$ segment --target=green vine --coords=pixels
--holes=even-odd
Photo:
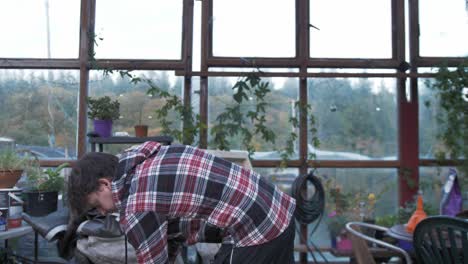
[[[216,118],[216,124],[210,129],[216,147],[221,150],[230,150],[230,142],[226,139],[240,134],[243,146],[248,152],[250,157],[256,151],[253,140],[255,136],[259,136],[266,142],[274,144],[276,139],[275,132],[266,126],[267,120],[266,116],[267,110],[270,105],[266,100],[266,96],[270,93],[269,82],[262,81],[260,75],[263,73],[259,70],[252,72],[239,79],[232,88],[234,91],[233,98],[235,102],[233,106],[226,107],[224,112],[220,113]],[[162,89],[149,79],[135,76],[131,70],[116,70],[109,68],[100,68],[96,61],[94,49],[89,51],[90,68],[104,71],[102,75],[107,76],[117,72],[121,78],[129,78],[131,83],[135,85],[143,81],[148,87],[147,94],[153,97],[163,98],[165,102],[163,106],[155,110],[156,118],[161,124],[162,133],[170,135],[180,142],[190,145],[194,143],[199,131],[207,127],[201,120],[199,114],[195,114],[192,105],[185,106],[180,97]],[[294,153],[294,144],[298,137],[297,133],[291,132],[283,149],[278,150],[282,159],[280,167],[285,167],[287,162]],[[308,119],[312,145],[317,148],[320,143],[317,136],[316,121],[313,115],[309,114]],[[183,126],[178,128],[168,117],[169,111],[174,111],[183,120]],[[310,113],[312,109],[309,104],[301,105],[297,100],[295,106],[302,114]],[[295,117],[291,117],[289,121],[296,130],[301,122]],[[94,34],[90,34],[90,44],[98,46],[96,39],[104,40]],[[245,111],[247,102],[254,103],[253,109]],[[315,153],[310,153],[308,158],[315,158]]]
[[[218,149],[225,150],[230,150],[230,145],[226,138],[234,136],[238,134],[242,135],[242,145],[246,148],[249,153],[249,158],[256,151],[252,141],[255,135],[260,135],[267,142],[275,143],[276,136],[274,132],[265,125],[266,121],[266,109],[269,104],[265,100],[266,95],[271,91],[269,88],[269,82],[263,82],[257,73],[253,72],[238,80],[232,88],[236,92],[232,95],[235,102],[234,106],[226,107],[224,111],[216,117],[217,123],[212,127],[211,132],[214,138],[214,142]],[[245,102],[250,100],[250,98],[254,98],[255,105],[254,110],[248,110],[245,115],[242,111],[245,107]],[[254,127],[253,131],[249,130],[249,125]]]
[[[128,78],[133,85],[136,85],[141,82],[146,83],[148,86],[147,95],[164,99],[165,103],[161,108],[155,110],[156,118],[161,124],[161,128],[162,134],[170,135],[178,141],[188,145],[193,144],[200,128],[206,127],[201,123],[199,115],[194,113],[193,108],[190,106],[186,107],[180,97],[162,89],[151,80],[144,77],[139,77],[133,74],[131,70],[117,70],[110,68],[105,68],[99,67],[95,58],[96,53],[95,53],[93,48],[89,54],[90,66],[91,68],[103,71],[103,75],[107,76],[111,75],[115,72],[119,74],[121,78]],[[174,122],[168,119],[168,115],[170,111],[174,111],[184,123],[182,128],[174,126]],[[96,39],[103,40],[103,38],[93,34],[89,34],[90,38],[90,43],[97,46],[98,44]]]
[[[281,169],[287,166],[287,162],[294,153],[294,143],[297,139],[298,135],[295,131],[299,128],[299,119],[294,115],[288,119],[290,123],[293,127],[294,131],[290,133],[284,147],[280,152],[281,161],[280,165]],[[320,145],[320,141],[317,134],[316,121],[314,114],[307,114],[312,112],[312,108],[310,104],[301,104],[300,101],[296,101],[294,105],[295,105],[295,109],[299,109],[300,112],[308,116],[309,127],[309,131],[311,138],[311,143],[314,148],[318,148]],[[308,159],[316,159],[316,154],[311,152],[308,156]]]
[[[195,114],[191,106],[185,106],[181,98],[161,89],[150,80],[144,80],[151,87],[147,90],[147,94],[153,97],[157,97],[165,99],[165,104],[160,108],[155,110],[156,118],[161,122],[162,132],[164,134],[171,135],[179,141],[190,145],[195,141],[195,138],[198,133],[199,129],[203,127],[200,118],[199,114]],[[176,128],[172,128],[174,122],[168,119],[168,114],[171,110],[175,111],[181,118],[184,124],[183,129]]]
[[[211,131],[216,147],[222,150],[230,150],[230,142],[226,139],[240,134],[242,138],[242,144],[249,154],[249,158],[256,150],[253,141],[254,136],[259,135],[266,142],[274,144],[276,139],[275,132],[266,126],[266,113],[270,105],[265,100],[266,96],[272,91],[269,88],[269,82],[262,82],[260,75],[263,73],[260,70],[250,73],[246,76],[238,80],[233,87],[234,92],[233,97],[235,101],[234,105],[225,107],[225,111],[219,114],[216,118],[216,124],[212,127]],[[282,168],[286,167],[288,161],[294,153],[295,140],[299,137],[295,131],[299,126],[300,122],[293,114],[289,119],[289,123],[293,126],[294,130],[289,134],[283,148],[277,149],[280,154],[281,159],[280,166]],[[312,144],[315,148],[319,147],[320,142],[317,136],[316,120],[313,114],[309,114],[308,117]],[[295,101],[295,108],[304,114],[311,113],[313,108],[308,104],[301,105],[299,101]],[[254,110],[248,110],[246,114],[241,111],[249,101],[254,101]],[[309,159],[316,159],[315,153],[309,153]],[[253,130],[248,128],[253,126]]]
[[[440,151],[436,154],[436,158],[440,160],[446,159],[447,155],[451,159],[462,159],[459,169],[464,175],[465,184],[468,177],[468,93],[468,60],[464,60],[466,61],[453,70],[449,70],[446,66],[440,67],[433,82],[428,82],[428,86],[437,92],[437,98],[440,106],[443,111],[439,112],[437,118],[438,122],[444,125],[443,131],[439,133],[438,137],[446,146],[448,153],[444,151]],[[431,105],[426,102],[426,106]]]

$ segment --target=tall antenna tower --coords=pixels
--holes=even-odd
[[[49,117],[48,124],[49,130],[49,134],[48,139],[50,148],[51,147],[55,147],[55,140],[56,142],[55,133],[55,125],[54,127],[55,120],[53,111],[52,98],[52,93],[50,85],[47,85],[48,95],[47,104],[47,108]],[[49,0],[45,0],[45,11],[46,21],[47,43],[47,58],[49,59],[51,58],[50,31],[49,7]],[[52,71],[48,69],[48,81],[52,81]]]

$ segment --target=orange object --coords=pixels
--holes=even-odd
[[[409,220],[406,226],[406,231],[410,233],[413,233],[418,223],[427,217],[427,215],[423,208],[423,199],[421,194],[419,194],[417,200],[417,207],[415,211]]]

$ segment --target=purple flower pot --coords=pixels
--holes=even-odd
[[[412,242],[407,241],[400,239],[398,241],[398,246],[408,252],[412,252],[414,251],[413,244]]]
[[[101,137],[110,137],[112,134],[112,120],[93,120],[94,122],[94,129],[97,134]]]

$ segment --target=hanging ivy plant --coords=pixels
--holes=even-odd
[[[177,139],[180,142],[190,145],[194,143],[199,130],[204,127],[201,122],[199,114],[195,114],[191,106],[185,106],[180,97],[163,90],[156,85],[150,80],[144,80],[151,87],[147,90],[147,94],[153,97],[161,98],[165,100],[165,104],[160,108],[155,110],[156,118],[161,122],[162,134],[170,135]],[[167,118],[170,111],[176,112],[180,117],[184,124],[183,128],[178,128],[172,124],[175,123]]]
[[[293,128],[293,132],[290,133],[287,139],[284,148],[280,152],[281,160],[280,167],[283,168],[287,166],[287,162],[294,153],[294,144],[298,137],[297,133],[295,132],[299,127],[299,119],[294,115],[288,119]],[[299,109],[300,112],[308,114],[308,117],[310,138],[312,145],[316,150],[320,145],[320,141],[317,135],[316,121],[315,117],[312,113],[312,108],[310,104],[305,104],[301,106],[300,101],[296,101],[294,105],[295,105],[295,109]],[[309,153],[308,159],[316,159],[316,153]]]
[[[254,136],[258,135],[267,143],[275,144],[276,137],[274,131],[266,126],[266,115],[268,108],[272,106],[264,100],[271,91],[269,88],[269,82],[262,81],[260,76],[262,72],[257,70],[238,80],[232,88],[234,91],[233,98],[235,102],[234,105],[225,107],[225,110],[216,117],[216,124],[212,127],[211,132],[215,146],[219,149],[224,150],[230,150],[230,142],[226,139],[240,135],[242,139],[242,145],[248,152],[250,158],[256,150],[253,142]],[[281,148],[276,149],[280,154],[281,160],[280,167],[284,168],[295,152],[295,143],[298,137],[296,131],[300,123],[295,114],[289,118],[289,123],[293,126],[293,130],[288,136],[284,146]],[[314,147],[319,147],[320,143],[317,136],[316,121],[314,115],[309,114],[308,118],[309,122],[309,131],[311,134],[311,142]],[[304,113],[311,113],[312,109],[309,104],[301,105],[299,101],[295,101],[295,108]],[[248,109],[247,105],[253,102],[254,106],[244,114],[243,109]],[[311,159],[315,158],[315,154],[310,152],[309,157]]]
[[[442,124],[443,129],[438,136],[446,146],[448,152],[442,151],[436,152],[436,158],[440,160],[448,157],[451,159],[463,159],[459,167],[464,177],[465,184],[467,184],[468,172],[468,82],[468,65],[467,60],[462,64],[453,70],[444,66],[439,68],[434,80],[427,83],[428,86],[436,91],[438,102],[442,110],[438,113],[437,120]],[[430,102],[425,102],[426,106],[430,106]]]
[[[180,97],[162,89],[151,80],[144,77],[139,77],[133,74],[132,70],[117,70],[110,68],[105,68],[99,67],[95,58],[96,52],[90,50],[89,56],[90,66],[91,68],[102,71],[104,76],[108,76],[118,72],[121,78],[128,78],[133,85],[136,85],[141,82],[148,84],[147,95],[163,99],[164,103],[161,107],[155,110],[156,118],[161,123],[161,130],[162,134],[170,135],[180,142],[184,144],[190,145],[194,143],[199,130],[206,126],[201,123],[199,115],[194,112],[192,106],[185,106],[181,98]],[[169,112],[174,112],[183,122],[183,128],[179,126],[174,125],[174,121],[168,119]],[[90,38],[90,44],[98,46],[98,40],[102,42],[103,38],[94,34],[89,34]]]
[[[230,150],[230,142],[226,139],[237,135],[241,137],[242,146],[249,152],[249,158],[256,150],[253,142],[254,136],[260,136],[265,142],[274,144],[276,139],[275,132],[266,126],[267,119],[266,115],[269,105],[265,99],[270,92],[269,82],[262,81],[260,76],[262,73],[259,69],[239,79],[232,88],[234,91],[233,98],[236,103],[232,106],[226,107],[224,112],[220,113],[216,118],[216,123],[211,129],[211,135],[213,136],[216,147],[221,150]],[[199,114],[195,114],[192,105],[185,106],[180,97],[162,89],[149,79],[135,76],[131,70],[115,70],[111,68],[100,68],[96,62],[94,51],[89,53],[90,67],[102,71],[105,77],[116,72],[123,78],[129,78],[130,82],[135,85],[141,82],[146,83],[149,87],[146,93],[153,97],[164,99],[164,104],[159,108],[155,110],[156,118],[161,124],[162,133],[170,135],[180,142],[189,145],[193,144],[200,130],[207,128],[206,124],[202,123]],[[297,133],[291,132],[283,148],[277,149],[282,159],[280,167],[285,167],[287,162],[294,153],[294,144],[298,137]],[[309,114],[308,119],[312,145],[317,148],[320,144],[318,140],[315,117]],[[174,121],[167,118],[171,111],[175,112],[183,122],[184,126],[174,126]],[[312,109],[309,104],[302,105],[297,100],[294,107],[303,113],[310,113]],[[90,34],[90,44],[98,46],[97,39],[104,40],[94,34]],[[299,127],[299,120],[295,117],[291,117],[289,121],[295,130]],[[254,102],[254,108],[243,112],[247,102]],[[315,158],[315,154],[311,153],[308,158]]]
[[[214,139],[214,144],[221,150],[228,150],[231,148],[227,137],[233,137],[240,134],[242,139],[242,144],[249,153],[249,158],[255,152],[255,148],[253,144],[253,139],[255,135],[260,135],[266,142],[275,143],[275,133],[266,126],[266,109],[268,105],[264,98],[270,91],[269,86],[269,82],[263,82],[260,77],[256,72],[252,72],[245,77],[238,80],[232,88],[234,91],[233,98],[236,104],[226,107],[224,112],[220,113],[216,118],[216,124],[212,127],[211,132]],[[243,109],[247,109],[246,103],[254,102],[254,107],[244,114]],[[248,128],[253,126],[253,129]]]

